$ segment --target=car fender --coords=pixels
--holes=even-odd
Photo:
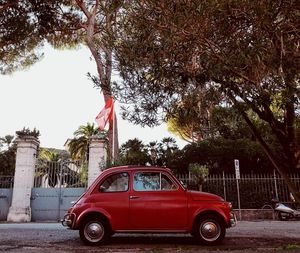
[[[104,216],[109,222],[111,224],[112,217],[111,216],[105,209],[97,207],[91,207],[85,210],[77,217],[74,228],[75,229],[79,228],[79,227],[81,224],[82,220],[90,214],[93,213],[98,213],[100,215]]]
[[[223,220],[225,225],[228,226],[228,218],[225,213],[223,209],[222,211],[222,208],[216,206],[212,206],[208,208],[199,207],[195,212],[194,212],[192,217],[190,227],[192,231],[192,229],[194,224],[198,216],[204,215],[210,213],[214,213],[220,216]]]

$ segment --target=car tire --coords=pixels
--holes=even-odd
[[[216,245],[220,244],[223,240],[225,236],[226,231],[224,223],[220,218],[215,215],[211,214],[206,214],[208,215],[203,216],[198,219],[197,220],[195,224],[193,234],[197,241],[202,244],[207,245]]]
[[[108,223],[99,217],[95,216],[92,216],[85,219],[80,227],[79,232],[80,237],[84,244],[93,246],[106,244],[110,236]]]
[[[284,213],[279,211],[278,214],[278,219],[281,221],[286,221],[292,218],[293,217],[289,214],[282,214]]]

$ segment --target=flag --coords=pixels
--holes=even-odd
[[[95,119],[100,129],[100,130],[104,130],[105,127],[108,121],[112,121],[114,113],[113,114],[114,108],[114,103],[113,98],[110,98],[105,105],[105,106],[99,113],[96,117]]]

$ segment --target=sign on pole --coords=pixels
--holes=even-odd
[[[240,179],[240,175],[239,160],[237,159],[234,160],[235,167],[235,171],[236,179]]]
[[[239,218],[241,221],[242,217],[241,212],[240,197],[239,186],[240,175],[239,160],[237,159],[234,160],[235,170],[236,179],[237,189],[238,204],[239,214]]]

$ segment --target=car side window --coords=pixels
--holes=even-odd
[[[161,174],[161,190],[174,190],[178,189],[177,185],[167,176],[163,174]]]
[[[121,192],[126,191],[128,190],[129,182],[129,177],[128,173],[119,173],[110,176],[103,181],[99,187],[99,191],[102,192]]]
[[[177,189],[177,186],[165,175],[161,173],[157,172],[138,172],[134,174],[134,180],[133,187],[135,191],[150,191],[169,190],[173,190]]]
[[[160,173],[156,172],[136,172],[134,176],[134,190],[139,191],[155,191],[160,189],[160,180],[159,182],[160,177]]]

